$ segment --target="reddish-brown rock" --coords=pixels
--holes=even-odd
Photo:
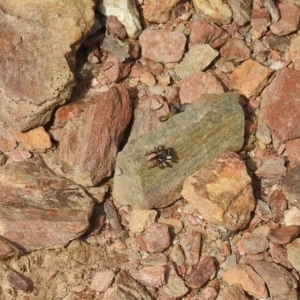
[[[265,252],[268,248],[269,246],[267,238],[262,234],[244,234],[237,244],[237,248],[239,252],[241,255],[246,254],[256,254],[261,252]]]
[[[34,287],[34,285],[31,279],[28,278],[22,274],[10,268],[7,274],[7,279],[10,284],[16,288],[21,290],[25,292],[26,293],[31,293]]]
[[[224,46],[220,49],[220,55],[230,61],[233,61],[237,63],[244,61],[250,58],[250,50],[247,46],[245,42],[239,38],[232,38],[228,40],[227,41]]]
[[[229,0],[228,3],[232,11],[233,15],[233,19],[239,26],[243,26],[244,25],[248,22],[250,21],[251,7],[252,1],[250,0]]]
[[[185,259],[185,263],[189,265],[194,265],[198,263],[199,262],[201,245],[201,241],[202,237],[201,238],[201,233],[197,231],[194,231],[190,233],[187,233],[180,238],[180,244],[184,252]]]
[[[283,143],[288,140],[291,140],[300,137],[300,120],[299,116],[300,112],[300,108],[298,102],[298,96],[300,92],[300,86],[293,83],[300,80],[300,71],[289,68],[282,68],[276,72],[276,75],[269,86],[263,91],[260,108],[259,121],[258,125],[263,124],[267,125],[271,133],[273,141],[273,145],[277,148]],[[285,98],[285,102],[281,100]]]
[[[221,290],[216,299],[217,300],[247,300],[249,299],[246,295],[241,285],[239,284],[233,284],[235,285],[230,285],[226,286],[222,289]]]
[[[205,20],[196,20],[190,22],[189,25],[191,31],[189,41],[189,47],[191,47],[197,44],[210,44],[210,46],[214,48],[218,48],[222,46],[230,36],[230,34],[226,31],[220,27],[213,23],[209,22]]]
[[[93,202],[83,189],[70,181],[54,174],[40,159],[35,158],[21,162],[7,164],[1,167],[0,178],[0,203],[1,234],[6,238],[27,250],[33,250],[48,247],[54,247],[66,245],[71,240],[83,234],[89,226],[89,220],[93,207]]]
[[[182,103],[191,103],[198,99],[202,94],[213,94],[224,93],[224,90],[220,82],[216,78],[215,76],[210,73],[200,72],[189,76],[183,79],[180,89],[179,96]]]
[[[6,125],[2,122],[0,122],[0,151],[5,152],[10,151],[16,148],[17,146],[17,142],[15,138],[12,134],[7,125]]]
[[[269,194],[267,200],[271,208],[272,215],[272,219],[274,222],[278,222],[283,218],[284,214],[284,212],[287,208],[288,203],[284,195],[281,190],[275,190]]]
[[[162,62],[166,63],[171,62],[175,62],[180,61],[182,57],[184,52],[186,42],[186,38],[184,34],[180,32],[173,31],[161,30],[145,29],[141,34],[139,38],[140,43],[142,50],[142,57],[151,59],[158,62]]]
[[[270,253],[274,262],[280,265],[284,266],[289,269],[293,268],[293,267],[289,261],[288,258],[287,254],[287,250],[285,247],[278,244],[274,244],[270,243]]]
[[[142,285],[150,287],[154,287],[158,288],[159,287],[164,283],[165,275],[165,268],[161,266],[148,266],[150,267],[145,267],[138,270],[129,270],[129,274],[137,281],[141,283]]]
[[[251,180],[248,174],[244,163],[237,154],[227,151],[222,154],[209,164],[187,178],[183,186],[182,196],[189,202],[199,211],[203,218],[209,222],[213,222],[221,225],[229,229],[234,230],[244,228],[249,221],[251,212],[254,211],[255,203],[252,191]]]
[[[270,16],[267,10],[268,9],[262,8],[264,9],[258,9],[256,8],[252,10],[251,17],[251,24],[250,35],[251,33],[253,39],[258,39],[267,31],[268,27],[271,23]]]
[[[290,140],[285,143],[286,153],[289,161],[292,167],[293,166],[300,164],[300,150],[299,152],[300,146],[300,139],[293,139],[295,140]]]
[[[105,292],[107,289],[111,284],[112,283],[115,276],[115,274],[113,271],[109,270],[105,270],[98,273],[94,276],[91,283],[90,288],[97,291],[98,292]]]
[[[107,30],[106,34],[114,35],[121,39],[124,39],[127,35],[127,33],[125,28],[121,22],[120,22],[116,16],[112,15],[111,15],[107,17],[106,24]]]
[[[269,234],[268,237],[272,243],[276,244],[280,244],[282,245],[287,244],[291,242],[300,235],[300,226],[296,225],[289,225],[291,226],[287,226],[275,229],[272,229]]]
[[[61,105],[70,97],[74,83],[73,71],[76,51],[94,23],[94,2],[89,0],[78,2],[71,0],[64,1],[58,0],[40,3],[29,0],[24,0],[17,5],[11,1],[2,1],[0,13],[1,40],[0,51],[0,67],[2,74],[0,81],[0,119],[6,122],[16,130],[25,131],[39,126],[49,121],[53,110],[56,106]]]
[[[287,170],[285,166],[285,162],[284,158],[278,157],[273,157],[275,158],[271,158],[264,162],[255,172],[256,175],[260,177],[267,178],[275,178],[280,177],[285,175]]]

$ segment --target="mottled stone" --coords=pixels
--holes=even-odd
[[[284,268],[272,262],[264,261],[251,262],[251,267],[262,277],[266,284],[269,291],[269,295],[271,299],[277,299],[294,300],[298,299],[298,295],[297,290],[298,285],[296,280],[294,276],[288,271]]]
[[[76,116],[68,120],[61,133],[61,137],[58,152],[58,156],[45,155],[46,163],[57,172],[83,186],[93,186],[112,174],[119,145],[124,137],[124,133],[130,121],[132,112],[131,103],[128,93],[122,84],[112,88],[107,93],[96,93],[86,96],[84,105],[81,109],[81,113]]]
[[[17,142],[15,138],[12,134],[7,125],[6,125],[2,122],[0,122],[0,151],[5,152],[10,151],[16,148],[17,146]]]
[[[146,0],[144,1],[143,10],[143,15],[146,20],[150,22],[159,23],[164,23],[168,21],[172,10],[176,5],[179,1],[180,0],[171,0],[167,1],[161,0]]]
[[[286,245],[287,252],[287,256],[289,261],[295,269],[299,272],[300,272],[300,238],[298,238],[291,242],[290,244]]]
[[[164,289],[164,291],[170,296],[176,299],[181,299],[184,295],[188,293],[188,289],[185,285],[183,280],[179,277],[174,269],[173,268],[167,280],[166,286],[165,284]]]
[[[150,224],[145,233],[144,237],[144,241],[148,252],[153,253],[162,252],[169,248],[171,244],[171,240],[169,231],[168,226],[164,224],[163,224],[154,223]]]
[[[289,209],[284,211],[284,222],[286,226],[293,225],[300,225],[300,210],[296,207],[294,206]]]
[[[248,300],[248,298],[245,293],[241,285],[239,284],[233,284],[235,285],[230,285],[226,286],[220,290],[220,292],[217,297],[216,300]]]
[[[106,28],[107,32],[105,32],[109,35],[114,35],[121,39],[123,39],[125,38],[127,34],[125,28],[121,22],[120,22],[116,16],[112,15],[110,15],[106,20]]]
[[[115,276],[115,274],[113,271],[109,270],[105,270],[105,271],[98,272],[93,278],[91,284],[90,283],[90,288],[98,292],[105,292],[107,289],[112,283]]]
[[[290,140],[285,143],[286,153],[288,157],[288,159],[292,167],[296,165],[300,164],[300,155],[299,151],[300,147],[300,139],[293,139],[295,140]]]
[[[13,1],[3,0],[0,5],[0,23],[1,31],[0,38],[2,42],[0,46],[0,67],[2,74],[0,81],[0,119],[6,122],[13,128],[19,131],[26,131],[44,124],[49,121],[54,108],[65,103],[71,95],[74,84],[75,55],[78,48],[89,32],[94,22],[94,1],[89,0],[81,1],[68,0],[64,1],[58,0],[42,3],[30,0],[19,1],[17,6]]]
[[[268,235],[269,240],[273,243],[276,244],[280,244],[282,245],[287,244],[291,242],[300,235],[300,226],[298,225],[289,225],[291,226],[280,227],[282,228],[271,229],[270,233]]]
[[[267,199],[267,201],[270,205],[272,214],[272,219],[274,222],[278,222],[283,218],[284,212],[287,208],[287,201],[284,195],[281,190],[274,190],[274,191],[270,193]]]
[[[255,206],[251,183],[251,179],[248,174],[244,163],[237,154],[227,151],[215,159],[215,160],[187,178],[184,183],[182,196],[196,208],[202,216],[206,220],[223,226],[231,230],[235,230],[244,228],[250,220],[250,215]]]
[[[192,271],[188,274],[185,280],[185,284],[190,287],[196,289],[203,287],[215,274],[217,270],[217,266],[215,261],[214,258],[210,257],[211,256],[206,256],[198,263],[192,267]]]
[[[262,3],[268,11],[272,17],[272,19],[276,22],[280,19],[280,15],[276,4],[275,4],[274,0],[262,0]]]
[[[266,67],[251,59],[249,59],[236,68],[233,72],[230,77],[230,85],[232,89],[236,90],[250,100],[256,98],[257,96],[262,90],[265,86],[269,77],[272,73],[272,70]]]
[[[104,0],[99,3],[97,7],[98,11],[107,16],[115,16],[124,26],[130,39],[135,39],[139,35],[142,29],[139,18],[139,14],[136,6],[136,2],[131,0]]]
[[[224,272],[222,277],[227,283],[231,285],[236,284],[240,284],[243,288],[248,294],[258,298],[268,298],[268,292],[263,279],[248,265],[244,264],[239,264]]]
[[[201,72],[203,70],[208,66],[209,66],[214,59],[218,56],[218,52],[211,47],[210,45],[206,44],[202,45],[201,44],[191,47],[190,49],[185,55],[182,61],[179,65],[175,67],[175,71],[178,76],[182,78],[182,79],[195,73]]]
[[[1,206],[0,210],[1,228],[1,234],[6,238],[27,250],[31,250],[40,249],[46,247],[54,247],[66,245],[69,241],[74,239],[83,234],[89,226],[89,220],[93,207],[93,200],[85,193],[84,189],[80,187],[68,180],[56,175],[50,170],[45,165],[41,160],[34,158],[29,160],[16,163],[7,164],[1,167],[0,178],[0,185],[1,193],[0,198]]]
[[[191,75],[183,79],[180,88],[179,96],[182,103],[191,103],[198,99],[202,94],[211,94],[224,93],[223,87],[213,74],[204,72],[200,72]]]
[[[299,165],[289,171],[286,176],[283,177],[281,181],[282,189],[282,191],[289,203],[297,207],[298,208],[300,208],[300,201],[299,197],[300,191],[300,165]]]
[[[213,23],[205,20],[194,20],[189,23],[190,31],[189,43],[189,47],[191,47],[198,44],[208,44],[212,47],[214,48],[218,48],[222,46],[230,36],[230,34],[226,31],[220,27]]]
[[[201,233],[197,231],[194,231],[190,233],[187,233],[180,238],[180,244],[184,252],[185,262],[186,264],[190,265],[194,265],[198,263],[199,262],[201,245],[201,241],[202,237],[201,238]]]
[[[285,166],[285,162],[284,158],[278,157],[273,157],[275,158],[271,158],[264,162],[262,164],[255,172],[255,173],[258,177],[269,178],[275,178],[280,177],[285,175],[287,170]]]
[[[10,284],[16,288],[21,290],[25,292],[26,293],[30,293],[33,291],[34,287],[34,285],[31,279],[16,271],[10,268],[7,274],[7,280]]]
[[[175,244],[172,248],[170,252],[170,259],[174,262],[179,266],[183,265],[185,262],[185,256],[183,251],[180,245],[179,244]]]
[[[131,213],[130,220],[128,226],[129,226],[129,230],[134,233],[142,233],[150,224],[155,222],[156,214],[157,216],[157,211],[153,210],[136,210]]]
[[[231,8],[233,15],[233,19],[239,26],[243,26],[244,25],[248,22],[250,21],[251,7],[252,1],[250,0],[229,0],[228,3],[229,7]]]
[[[180,32],[163,30],[145,29],[142,33],[139,38],[142,50],[142,57],[147,58],[153,60],[157,62],[161,62],[165,63],[174,62],[181,60],[184,50],[186,42],[186,38],[184,34]]]
[[[289,50],[290,57],[293,63],[294,69],[296,70],[300,70],[300,32],[299,32],[291,38]]]
[[[261,252],[265,252],[268,248],[269,246],[267,238],[262,234],[244,234],[237,244],[237,248],[239,252],[241,255],[246,254],[256,254]]]
[[[276,35],[277,35],[281,36],[286,35],[299,29],[300,9],[300,8],[295,5],[291,3],[279,3],[278,6],[280,17],[279,21],[274,23],[270,26],[271,31]]]
[[[235,94],[226,93],[220,95],[206,94],[201,96],[199,100],[187,106],[184,112],[175,115],[159,127],[126,144],[122,151],[118,154],[116,166],[122,169],[123,175],[114,177],[113,197],[120,203],[142,209],[167,206],[179,198],[183,183],[187,176],[194,172],[227,149],[236,151],[242,147],[244,131],[244,114],[238,102],[239,97]],[[174,162],[171,168],[156,168],[148,169],[148,163],[145,154],[159,144],[174,148]]]
[[[145,266],[165,266],[168,262],[168,260],[165,254],[161,253],[150,253],[147,257],[141,260],[141,264]]]
[[[230,61],[233,61],[237,63],[244,61],[250,58],[250,50],[247,46],[245,42],[239,38],[230,38],[232,39],[228,39],[224,46],[220,49],[220,55]]]
[[[129,273],[133,278],[144,286],[155,287],[157,288],[163,285],[165,277],[165,268],[161,266],[150,266],[148,267],[144,267],[140,269],[136,270],[129,270]]]
[[[232,12],[228,5],[221,0],[210,0],[206,1],[200,0],[193,0],[194,8],[195,6],[196,11],[204,15],[213,21],[217,23],[228,24],[230,23],[232,15]]]
[[[289,269],[293,268],[292,264],[289,262],[286,248],[278,244],[274,244],[270,243],[270,253],[274,262],[280,265],[284,266]]]
[[[262,93],[260,108],[260,112],[258,120],[259,124],[266,124],[270,130],[275,148],[277,148],[287,140],[291,140],[300,137],[300,117],[299,119],[300,109],[298,103],[298,96],[300,92],[300,85],[294,84],[294,82],[300,81],[300,71],[289,68],[282,68],[276,72],[276,75],[271,84],[266,87]],[[285,102],[281,100],[285,98]],[[289,119],[289,123],[285,121]]]

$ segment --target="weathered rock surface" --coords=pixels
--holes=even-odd
[[[93,207],[93,202],[83,189],[70,181],[56,175],[50,170],[46,166],[40,159],[34,158],[29,160],[5,165],[1,167],[0,178],[0,185],[1,193],[0,195],[1,235],[23,248],[27,250],[33,250],[48,247],[64,246],[70,241],[83,234],[89,226],[89,220]]]
[[[196,208],[205,220],[221,225],[231,230],[235,230],[244,228],[250,220],[251,214],[255,206],[255,202],[252,190],[251,179],[248,174],[244,163],[237,154],[230,152],[225,152],[219,156],[211,163],[189,176],[184,183],[182,192],[182,196]]]
[[[142,33],[139,38],[142,50],[142,57],[150,59],[157,62],[162,62],[166,63],[171,62],[176,62],[181,60],[184,50],[186,42],[186,38],[184,34],[180,32],[173,31],[173,32],[165,30],[145,29]]]
[[[135,39],[140,33],[142,29],[139,18],[139,14],[136,5],[135,1],[129,0],[102,0],[97,7],[98,11],[108,17],[108,16],[112,15],[116,17],[124,26],[127,32],[129,38]]]
[[[245,293],[241,285],[240,284],[237,284],[233,285],[229,285],[223,288],[218,295],[219,296],[215,299],[218,300],[225,300],[223,299],[230,300],[247,300],[248,298],[245,294]]]
[[[231,8],[233,15],[233,19],[239,26],[243,26],[244,25],[248,22],[250,21],[251,9],[252,0],[229,0],[228,3],[229,7]]]
[[[182,185],[187,176],[191,174],[210,161],[227,149],[237,151],[243,145],[244,123],[243,112],[238,102],[239,97],[231,93],[220,95],[203,95],[199,100],[187,106],[186,111],[174,116],[157,129],[145,134],[138,139],[129,142],[118,155],[116,165],[122,170],[123,175],[114,177],[113,197],[120,203],[144,209],[167,206],[180,196]],[[160,145],[173,148],[175,153],[174,157],[175,161],[171,167],[162,169],[158,168],[148,169],[145,153]]]
[[[19,1],[17,6],[13,1],[5,0],[0,3],[0,25],[2,29],[0,36],[2,42],[0,46],[0,66],[2,73],[0,80],[0,118],[15,129],[21,131],[25,131],[44,124],[49,120],[54,107],[64,104],[71,94],[74,82],[73,70],[75,59],[75,52],[93,25],[94,19],[94,1],[88,0],[79,2],[72,0],[63,1],[57,0],[46,3],[41,3],[30,0]]]
[[[270,130],[272,136],[274,147],[278,148],[283,142],[300,137],[300,124],[298,98],[300,91],[300,86],[293,83],[300,80],[300,71],[287,68],[282,68],[276,72],[276,75],[269,86],[266,87],[262,94],[258,126],[261,124],[266,124]],[[285,101],[281,101],[284,97]]]
[[[288,259],[289,261],[295,269],[299,272],[300,270],[300,238],[299,238],[297,239],[296,239],[292,242],[290,244],[286,245]]]
[[[294,168],[290,170],[288,174],[282,178],[281,183],[282,187],[282,191],[289,203],[297,207],[298,208],[300,208],[300,198],[299,200],[300,187],[299,183],[300,177],[300,165],[299,165]]]
[[[84,105],[80,104],[79,113],[76,117],[74,116],[67,121],[61,133],[60,143],[57,156],[45,155],[45,162],[58,173],[70,179],[83,186],[93,186],[112,174],[118,149],[130,120],[132,111],[131,103],[127,91],[123,85],[119,85],[104,93],[97,93],[86,96]]]

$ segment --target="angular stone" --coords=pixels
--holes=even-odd
[[[0,186],[1,192],[0,197],[1,207],[0,205],[1,232],[2,236],[19,245],[26,250],[34,250],[46,247],[54,247],[66,245],[69,241],[74,239],[83,234],[89,226],[89,218],[92,212],[93,206],[93,202],[83,189],[70,181],[54,174],[40,159],[34,158],[29,160],[16,163],[7,164],[1,167],[0,178]]]
[[[299,31],[296,35],[291,38],[291,43],[289,48],[289,52],[291,60],[292,60],[293,64],[295,70],[300,70],[300,33]]]
[[[28,278],[22,274],[10,268],[7,274],[7,280],[10,284],[16,288],[21,290],[25,292],[26,293],[31,293],[34,287],[34,285],[31,279]]]
[[[152,296],[151,295],[144,286],[143,286],[132,278],[126,271],[122,270],[119,273],[116,277],[114,286],[110,289],[105,292],[103,300],[118,300],[122,299],[147,300],[152,300]]]
[[[236,68],[233,72],[230,77],[230,85],[232,89],[236,90],[250,100],[256,98],[257,96],[262,90],[265,86],[269,77],[273,71],[266,67],[251,59],[249,59]]]
[[[185,262],[185,256],[181,247],[179,244],[175,244],[172,248],[170,253],[170,257],[173,262],[174,262],[179,266],[183,265]]]
[[[280,177],[285,175],[287,170],[285,166],[285,162],[284,158],[278,157],[273,157],[275,158],[271,158],[264,162],[255,172],[256,175],[260,177],[267,178],[275,178]]]
[[[230,61],[233,61],[237,63],[244,61],[250,58],[250,50],[247,46],[245,42],[239,38],[230,38],[232,39],[228,39],[224,46],[220,49],[220,55]]]
[[[202,94],[213,94],[224,93],[223,87],[213,74],[203,72],[199,72],[184,78],[181,84],[179,96],[182,104],[185,103],[191,103],[198,99]]]
[[[292,264],[289,262],[287,253],[287,249],[281,245],[275,244],[270,243],[270,253],[274,262],[285,267],[289,269],[293,268]]]
[[[131,215],[129,223],[129,230],[134,233],[138,233],[139,234],[143,232],[150,224],[155,222],[156,214],[157,216],[157,211],[153,210],[139,210],[131,212]]]
[[[145,233],[144,237],[144,241],[148,252],[153,253],[162,252],[169,248],[171,244],[171,240],[169,232],[168,226],[164,224],[163,224],[154,223],[150,224]]]
[[[171,0],[167,1],[163,0],[146,0],[144,1],[143,10],[143,15],[146,20],[150,22],[159,23],[164,23],[168,21],[169,19],[170,14],[172,10],[176,5],[179,1],[180,0]]]
[[[262,234],[244,234],[237,244],[237,248],[239,252],[241,255],[248,254],[255,254],[267,251],[269,244],[267,238]]]
[[[17,146],[17,142],[15,138],[12,134],[7,125],[6,125],[2,122],[0,122],[0,151],[5,152],[10,151],[16,148]]]
[[[174,62],[181,60],[184,50],[186,42],[186,38],[184,34],[180,32],[174,31],[173,32],[164,30],[145,29],[142,33],[139,38],[142,50],[142,57],[150,59],[157,62],[161,62],[165,63]]]
[[[162,253],[151,253],[145,258],[141,260],[141,264],[145,266],[164,266],[166,265],[168,261],[166,255],[165,255]]]
[[[33,129],[29,131],[24,133],[13,130],[12,131],[13,134],[16,139],[21,145],[24,148],[29,151],[44,151],[50,148],[51,148],[52,145],[49,134],[45,131],[44,127],[40,126],[38,127]]]
[[[299,197],[300,191],[300,183],[299,185],[300,179],[300,165],[299,165],[289,171],[286,176],[285,175],[281,181],[282,189],[282,191],[284,195],[290,204],[295,206],[300,209],[300,201]]]
[[[269,295],[271,299],[277,299],[294,300],[298,299],[298,295],[297,290],[298,284],[294,276],[288,271],[284,268],[271,262],[263,261],[259,261],[251,263],[251,267],[262,277],[265,282],[267,286],[269,291]]]
[[[272,229],[268,235],[269,240],[273,243],[282,245],[287,244],[291,242],[300,235],[300,226],[296,225],[289,225],[291,226],[287,226],[275,229]]]
[[[129,38],[133,39],[137,38],[140,33],[142,29],[139,18],[139,14],[136,5],[135,1],[129,0],[104,0],[99,3],[97,7],[98,11],[108,17],[112,15],[116,17],[124,26],[127,32]]]
[[[286,153],[289,161],[292,167],[293,166],[300,164],[300,155],[299,151],[300,147],[300,139],[293,139],[295,140],[290,140],[285,143]]]
[[[136,270],[129,270],[129,274],[137,281],[143,285],[145,286],[158,288],[159,287],[164,283],[165,277],[165,268],[161,266],[148,266],[150,267],[146,267]]]
[[[81,107],[82,113],[68,120],[61,133],[61,138],[58,151],[58,156],[45,155],[46,163],[58,173],[70,179],[83,186],[93,186],[112,174],[119,145],[123,139],[125,130],[130,121],[132,112],[131,103],[128,93],[123,85],[117,85],[105,93],[97,93],[86,96],[84,107]]]
[[[21,148],[17,149],[15,149],[7,153],[7,156],[8,154],[10,160],[14,162],[20,162],[28,159],[32,156],[30,152]]]
[[[274,222],[278,222],[283,218],[284,212],[287,208],[287,201],[284,195],[281,190],[275,190],[269,194],[269,197],[267,198],[267,202],[270,204],[271,208],[272,215],[272,219]]]
[[[126,37],[127,33],[124,26],[123,25],[118,19],[116,16],[112,15],[109,15],[106,21],[107,35],[114,35],[121,39],[123,39]]]
[[[198,12],[204,15],[213,21],[217,23],[228,24],[230,23],[232,15],[232,12],[228,5],[226,4],[221,0],[209,0],[205,1],[201,0],[193,0],[192,2],[197,12]]]
[[[170,296],[176,299],[181,299],[184,295],[188,293],[188,289],[185,285],[183,280],[178,276],[175,270],[172,270],[167,280],[167,284],[164,287],[164,291]]]
[[[98,273],[94,276],[91,283],[90,288],[97,291],[98,292],[105,292],[107,289],[112,283],[115,276],[115,274],[113,271],[109,270],[105,270]]]
[[[210,46],[214,48],[218,48],[224,44],[229,37],[230,39],[230,34],[226,31],[220,27],[213,23],[209,22],[205,20],[194,20],[189,23],[189,26],[191,31],[189,39],[189,47],[191,47],[197,44],[209,44]]]
[[[159,218],[161,219],[158,219],[158,223],[165,224],[169,227],[170,232],[173,234],[177,234],[182,230],[183,226],[182,221],[180,220],[175,219],[171,218],[167,219],[163,218]]]
[[[65,1],[57,0],[41,3],[30,0],[23,0],[16,5],[13,1],[3,0],[0,6],[0,23],[1,31],[0,38],[2,42],[0,46],[0,67],[2,74],[0,81],[0,119],[6,122],[13,128],[19,131],[26,131],[44,124],[48,122],[55,107],[63,104],[70,97],[74,83],[74,65],[76,51],[94,23],[94,2],[90,0],[80,1],[69,0]]]
[[[294,206],[284,212],[284,223],[286,226],[293,225],[300,225],[300,210],[296,207]]]
[[[183,183],[187,176],[191,174],[227,149],[237,151],[243,145],[244,125],[243,111],[238,103],[238,96],[231,93],[220,95],[204,95],[197,101],[187,106],[185,111],[172,117],[158,128],[145,134],[138,139],[130,141],[118,155],[116,166],[122,169],[123,175],[114,177],[113,197],[120,203],[133,206],[142,209],[167,206],[179,198]],[[163,145],[173,148],[176,155],[172,168],[156,168],[148,169],[145,153],[158,145]],[[180,132],[180,138],[177,137]]]
[[[214,259],[215,258],[209,257],[211,256],[206,256],[197,264],[193,266],[191,273],[188,274],[185,280],[185,284],[190,287],[196,289],[203,287],[211,278],[216,273],[217,269],[216,263]]]
[[[210,222],[216,223],[225,227],[231,230],[235,230],[244,228],[250,220],[251,213],[254,209],[255,205],[251,183],[251,179],[248,174],[244,163],[237,154],[227,151],[210,163],[187,178],[184,183],[182,196],[196,208],[204,219]]]
[[[200,72],[210,65],[213,60],[218,56],[218,52],[211,47],[211,46],[207,44],[203,45],[199,44],[192,47],[190,49],[186,54],[183,59],[182,61],[179,65],[175,67],[175,71],[177,75],[183,79],[184,78],[196,73]]]
[[[250,21],[251,7],[252,1],[250,0],[229,0],[228,3],[229,7],[231,8],[233,15],[233,19],[239,26],[243,26],[244,25],[248,22]]]
[[[286,35],[299,29],[300,9],[300,8],[295,5],[291,3],[279,3],[278,6],[279,11],[280,15],[280,18],[278,22],[274,23],[270,26],[271,31],[276,35],[277,35],[281,36]]]
[[[258,119],[258,125],[262,124],[266,124],[270,130],[275,148],[277,148],[287,140],[291,140],[300,137],[300,117],[299,119],[300,109],[298,103],[298,96],[300,92],[300,86],[293,83],[300,80],[300,71],[289,68],[282,68],[276,72],[276,76],[272,81],[270,85],[268,85],[262,93],[262,97],[260,107],[260,113]],[[284,97],[285,101],[281,101]],[[289,123],[285,121],[289,119]]]
[[[194,265],[198,263],[199,262],[201,245],[201,241],[202,237],[201,238],[201,233],[197,231],[193,231],[193,232],[183,235],[180,239],[180,244],[184,252],[185,262],[186,264],[190,265]]]
[[[249,32],[251,35],[253,39],[258,39],[267,31],[268,27],[271,23],[270,16],[267,10],[265,9],[253,9],[251,15],[251,28]],[[272,1],[274,0],[270,0]]]
[[[280,15],[277,7],[274,2],[274,0],[262,0],[262,2],[265,7],[268,11],[272,17],[272,19],[276,22],[280,19]]]
[[[236,284],[240,284],[247,293],[255,297],[260,298],[268,298],[268,292],[265,285],[263,278],[256,273],[249,265],[243,264],[238,264],[227,271],[223,273],[223,278],[227,283],[231,285]]]
[[[249,299],[246,295],[241,285],[240,284],[236,284],[234,285],[230,285],[226,286],[220,290],[220,292],[217,297],[216,300],[247,300]]]
[[[287,252],[287,256],[289,261],[295,269],[299,272],[300,272],[300,238],[296,239],[292,242],[290,244],[286,245]]]

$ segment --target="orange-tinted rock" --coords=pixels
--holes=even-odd
[[[269,204],[271,208],[272,215],[272,219],[274,222],[278,222],[283,218],[284,214],[284,212],[287,208],[288,203],[284,195],[281,190],[274,190],[274,191],[270,193],[267,199],[267,201]]]
[[[6,125],[2,122],[0,122],[0,151],[5,152],[10,151],[16,148],[17,146],[17,142],[15,138],[12,134],[11,132]]]
[[[199,72],[184,78],[181,84],[179,95],[181,103],[191,103],[198,99],[202,94],[213,94],[224,93],[224,90],[222,86],[215,76],[210,73]]]
[[[249,59],[236,68],[233,72],[230,77],[230,85],[232,89],[236,90],[250,100],[256,98],[257,96],[262,90],[265,86],[269,77],[272,73],[272,70],[266,67],[251,59]]]
[[[298,34],[292,37],[291,39],[291,43],[289,49],[289,51],[290,57],[293,63],[294,69],[299,70],[300,70],[300,35],[298,31]]]
[[[190,176],[185,181],[183,187],[182,196],[196,208],[205,220],[221,225],[232,230],[243,229],[250,220],[250,215],[255,206],[251,183],[251,179],[248,174],[244,163],[237,154],[230,152],[225,152],[213,161]]]
[[[300,164],[300,150],[299,152],[300,146],[300,139],[293,139],[295,140],[290,140],[285,143],[286,152],[288,157],[289,163],[290,161],[291,166],[294,166]]]

